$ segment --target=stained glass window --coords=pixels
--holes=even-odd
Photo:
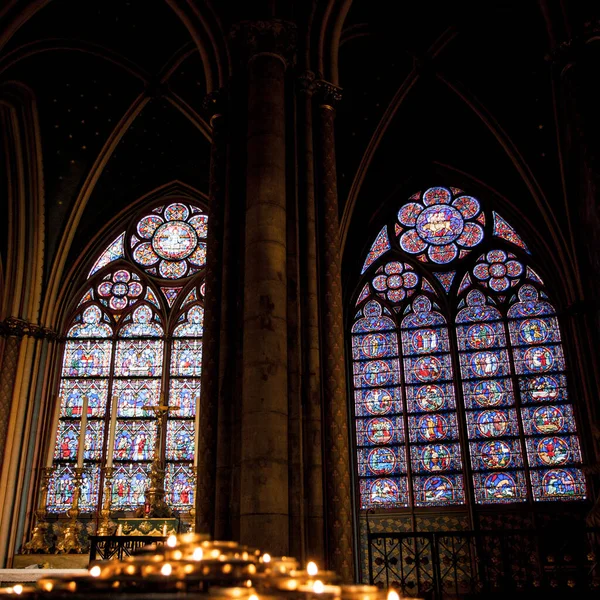
[[[102,504],[101,473],[111,442],[114,471],[111,493],[112,510],[135,510],[144,504],[150,467],[159,450],[165,465],[166,501],[180,513],[189,513],[194,501],[195,489],[194,457],[202,359],[203,305],[204,290],[203,271],[206,250],[207,220],[205,211],[187,201],[173,202],[145,211],[108,245],[93,264],[82,294],[76,300],[67,330],[61,371],[58,425],[52,449],[54,471],[49,485],[47,509],[51,512],[65,512],[72,503],[83,409],[86,405],[83,462],[84,472],[79,505],[84,512],[96,512]],[[149,407],[159,405],[163,393],[170,408],[159,444],[156,416]],[[164,281],[192,277],[176,287]],[[114,436],[109,440],[110,423],[114,420]]]
[[[483,202],[456,187],[434,187],[410,196],[397,212],[396,219],[380,229],[364,261],[353,302],[359,310],[351,328],[357,475],[361,509],[384,508],[406,509],[433,506],[524,504],[557,500],[584,500],[587,494],[574,410],[568,399],[567,370],[558,321],[541,278],[530,264],[529,249],[517,232],[495,210],[488,213]],[[481,243],[483,254],[472,254]]]

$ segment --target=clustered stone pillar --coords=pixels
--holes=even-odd
[[[215,534],[215,505],[217,432],[219,381],[219,348],[221,305],[223,219],[226,190],[227,146],[222,92],[214,92],[207,97],[205,107],[212,113],[211,121],[212,135],[209,192],[207,252],[205,278],[203,353],[199,423],[197,468],[200,475],[197,479],[196,531]]]
[[[335,111],[334,105],[340,98],[340,89],[326,82],[320,80],[317,84],[318,94],[318,121],[316,129],[317,169],[317,197],[319,208],[319,231],[320,255],[322,374],[324,449],[326,477],[326,541],[330,568],[335,571],[346,581],[352,581],[354,573],[352,546],[352,512],[351,499],[346,370],[345,362],[338,203],[334,129]]]
[[[286,186],[285,85],[286,60],[274,50],[266,51],[262,49],[251,55],[248,64],[248,102],[246,190],[245,261],[244,274],[242,427],[240,526],[240,542],[271,549],[274,554],[286,555],[289,550],[288,400],[286,234]]]

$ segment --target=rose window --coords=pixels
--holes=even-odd
[[[465,195],[459,190],[455,188],[434,187],[427,190],[421,195],[416,195],[410,198],[421,201],[407,203],[398,211],[398,220],[401,226],[396,226],[396,232],[400,236],[399,243],[403,250],[414,255],[423,262],[431,261],[438,264],[446,264],[457,258],[462,258],[483,239],[485,219],[478,200],[471,196]]]
[[[166,279],[177,279],[191,275],[204,266],[206,258],[206,242],[208,217],[197,208],[180,203],[175,203],[164,207],[155,208],[152,214],[146,215],[138,222],[135,233],[131,235],[132,258],[150,274]]]
[[[518,284],[519,278],[524,270],[523,265],[515,259],[515,255],[499,250],[493,250],[479,258],[479,263],[473,268],[473,273],[476,278],[483,282],[493,290],[497,292],[505,291],[510,287]]]
[[[413,271],[411,266],[398,262],[390,262],[378,270],[372,282],[374,288],[379,292],[381,297],[385,296],[392,302],[398,302],[402,300],[406,297],[410,297],[414,292],[419,280],[418,275]]]
[[[106,276],[102,282],[98,285],[97,290],[100,297],[100,301],[106,306],[118,311],[122,310],[129,305],[134,304],[142,293],[143,287],[139,280],[138,276],[125,270],[118,270],[114,274]]]

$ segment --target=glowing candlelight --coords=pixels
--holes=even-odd
[[[114,394],[112,401],[110,417],[110,423],[108,443],[107,451],[106,466],[110,468],[113,464],[113,460],[114,444],[116,428],[117,414],[117,407],[118,397]]]
[[[77,456],[77,467],[82,469],[83,465],[85,445],[85,436],[87,425],[88,399],[87,395],[83,395],[83,401],[80,426],[79,439],[78,449]]]
[[[387,600],[400,600],[400,596],[399,595],[395,590],[391,589],[390,589],[387,595]]]
[[[318,568],[315,562],[311,561],[307,564],[307,565],[306,569],[307,573],[310,577],[312,577],[316,576],[318,572]]]

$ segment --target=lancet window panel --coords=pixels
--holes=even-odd
[[[456,187],[435,187],[412,195],[399,209],[393,221],[382,226],[367,251],[356,290],[356,313],[351,330],[354,414],[356,438],[357,490],[361,509],[439,506],[519,504],[560,500],[585,500],[587,493],[574,411],[569,401],[566,363],[557,315],[543,290],[544,282],[530,263],[531,251],[509,222],[476,198]]]

